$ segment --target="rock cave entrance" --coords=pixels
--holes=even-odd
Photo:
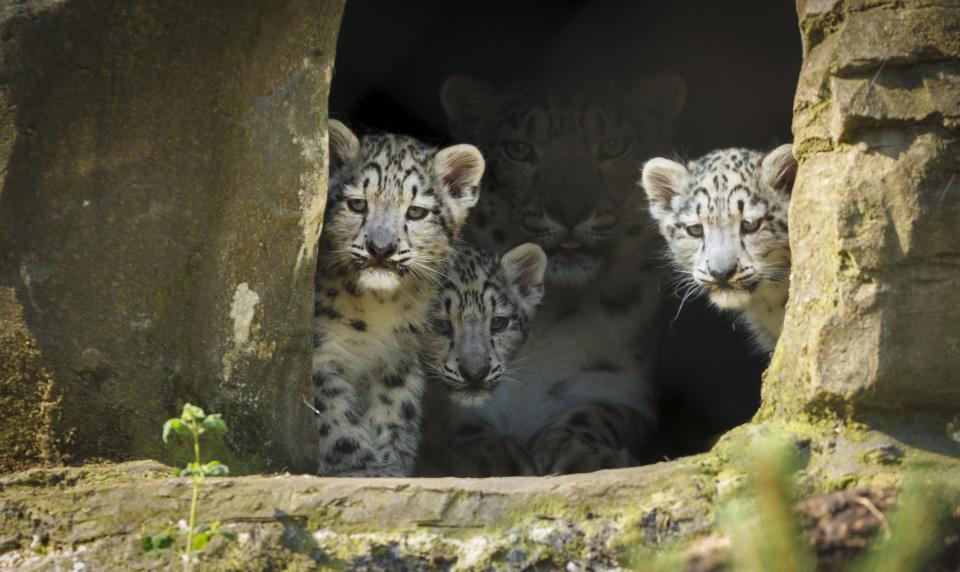
[[[437,91],[451,73],[469,73],[494,85],[556,73],[630,80],[661,70],[673,70],[686,80],[687,96],[671,145],[690,158],[715,147],[737,145],[765,148],[790,139],[790,110],[800,58],[795,15],[788,7],[758,1],[748,17],[712,5],[574,2],[545,5],[419,3],[414,10],[387,1],[350,5],[341,23],[341,6],[333,1],[318,8],[292,1],[273,11],[252,3],[232,17],[239,25],[222,26],[218,3],[187,17],[170,5],[128,9],[28,3],[7,9],[3,23],[8,37],[4,114],[6,167],[0,214],[11,354],[5,364],[29,363],[10,370],[10,395],[28,395],[13,418],[31,421],[37,432],[15,432],[5,467],[26,467],[40,460],[79,461],[88,458],[171,458],[153,430],[186,399],[223,412],[235,428],[223,456],[244,473],[283,468],[309,472],[311,420],[302,400],[309,374],[307,313],[312,253],[325,199],[324,102],[332,77],[331,114],[361,128],[403,132],[437,141],[449,138]],[[680,300],[664,287],[657,374],[662,438],[650,461],[703,451],[717,435],[748,420],[758,407],[760,375],[767,358],[750,354],[744,333],[731,331],[731,321],[694,299],[679,313]],[[90,419],[113,419],[109,429]],[[688,359],[693,346],[703,359]]]
[[[665,69],[678,73],[687,84],[687,97],[668,146],[681,156],[692,159],[716,148],[737,146],[768,150],[789,140],[792,103],[801,61],[801,45],[795,9],[791,5],[751,1],[749,9],[732,11],[717,3],[609,2],[517,3],[504,0],[450,4],[439,0],[418,3],[415,8],[386,1],[371,1],[346,5],[340,32],[329,109],[330,115],[362,129],[406,133],[432,141],[458,142],[450,136],[439,93],[444,80],[457,73],[471,76],[497,87],[538,77],[583,77],[628,82]],[[760,404],[760,378],[769,358],[752,350],[747,331],[735,331],[733,318],[717,313],[702,296],[683,304],[668,271],[662,280],[657,369],[654,376],[658,394],[659,425],[646,452],[648,462],[704,451],[720,434],[751,419]]]

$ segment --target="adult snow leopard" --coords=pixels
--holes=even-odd
[[[655,341],[652,322],[659,305],[656,266],[651,262],[657,233],[643,212],[644,196],[634,186],[637,168],[648,158],[661,152],[685,97],[684,81],[672,74],[659,74],[628,85],[569,81],[517,84],[500,90],[474,79],[457,76],[446,80],[440,96],[454,135],[481,148],[487,161],[483,196],[471,215],[465,236],[482,247],[500,251],[528,241],[540,245],[550,257],[544,284],[548,293],[520,356],[524,371],[517,373],[518,384],[503,384],[480,410],[495,432],[531,445],[538,473],[581,471],[633,464],[634,455],[625,453],[646,432],[653,419],[650,372]],[[581,428],[609,426],[613,437],[601,439]],[[612,421],[610,410],[624,411]]]
[[[791,145],[787,143],[768,153],[739,148],[716,150],[685,165],[665,158],[650,159],[643,168],[641,183],[649,198],[650,210],[669,246],[674,266],[691,284],[707,293],[710,301],[718,308],[737,312],[748,327],[759,347],[766,351],[772,351],[781,332],[789,287],[790,255],[787,218],[790,195],[797,167]]]
[[[406,136],[372,135],[358,139],[342,122],[329,121],[331,175],[316,277],[313,365],[312,369],[313,401],[319,438],[318,472],[323,475],[409,476],[419,440],[424,378],[419,359],[420,335],[427,324],[430,305],[462,224],[477,200],[485,160],[472,145],[457,145],[438,150]]]

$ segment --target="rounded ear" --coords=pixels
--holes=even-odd
[[[679,114],[683,107],[686,97],[686,85],[684,80],[677,74],[673,72],[661,72],[638,80],[632,87],[632,91],[639,104],[660,118],[673,119]]]
[[[648,196],[653,214],[657,217],[658,213],[672,211],[672,199],[683,192],[687,185],[690,175],[685,166],[674,161],[659,157],[649,160],[644,164],[640,183]]]
[[[792,144],[785,144],[778,147],[766,155],[762,160],[760,172],[763,183],[780,192],[791,195],[797,171],[798,163],[792,152]]]
[[[358,139],[348,127],[343,123],[332,118],[328,123],[329,161],[329,168],[331,173],[358,158],[360,153],[360,147]]]
[[[456,202],[464,209],[469,209],[475,205],[479,197],[479,188],[485,166],[484,160],[480,151],[472,145],[466,144],[459,144],[440,150],[436,155],[434,165],[435,174],[441,181],[446,194]],[[464,210],[464,219],[467,210]]]
[[[543,281],[548,262],[546,255],[541,247],[533,243],[524,243],[507,252],[501,257],[500,264],[503,274],[511,288],[520,296],[522,302],[529,310],[541,302],[543,297]]]
[[[476,123],[484,117],[497,98],[496,91],[489,85],[479,80],[467,76],[455,75],[446,79],[441,88],[440,97],[442,106],[450,122],[452,133],[458,137],[465,138],[474,133]]]

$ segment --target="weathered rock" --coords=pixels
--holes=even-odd
[[[960,4],[952,0],[885,2],[843,0],[828,2],[798,1],[804,40],[804,62],[795,102],[795,149],[801,163],[790,211],[791,243],[794,260],[790,301],[782,340],[766,378],[763,417],[806,415],[866,420],[908,439],[958,456],[960,445],[946,438],[945,421],[960,411],[960,386],[957,382],[957,366],[960,362],[960,132]]]
[[[268,466],[310,468],[304,438],[309,412],[300,402],[310,375],[308,358],[315,249],[326,193],[326,103],[343,0],[225,1],[138,0],[121,2],[28,0],[0,5],[0,353],[2,413],[0,471],[39,461],[150,457],[170,459],[158,438],[158,427],[187,400],[224,412],[231,427],[230,450],[219,455],[237,470]]]
[[[238,538],[234,541],[217,540],[201,553],[204,570],[310,569],[318,565],[336,569],[385,570],[525,570],[579,570],[636,569],[650,564],[658,552],[706,535],[714,528],[717,507],[748,492],[749,466],[763,434],[784,431],[770,426],[736,430],[712,453],[649,466],[583,475],[487,479],[341,479],[285,475],[208,479],[202,487],[199,522],[219,521]],[[11,565],[26,569],[70,569],[78,562],[93,570],[121,560],[127,569],[165,569],[174,559],[173,553],[157,560],[142,552],[140,535],[156,533],[187,517],[190,500],[190,480],[172,478],[167,467],[147,460],[116,465],[31,470],[0,477],[0,567]],[[944,485],[960,483],[960,461],[912,449],[894,464],[885,463],[877,451],[890,451],[889,438],[849,433],[818,442],[802,439],[795,442],[803,461],[797,481],[803,494],[857,485],[877,493],[814,497],[797,507],[809,539],[825,566],[856,555],[869,545],[879,524],[869,505],[852,502],[860,495],[884,512],[890,507],[887,485],[900,483],[905,470],[924,467],[932,481]],[[731,542],[715,535],[712,541],[693,545],[696,570],[722,570]]]
[[[53,384],[35,340],[25,326],[21,310],[12,289],[0,287],[0,348],[4,348],[0,365],[0,410],[2,417],[0,428],[0,438],[3,444],[0,467],[6,470],[27,468],[31,466],[52,464],[57,461],[63,444],[54,444],[60,402],[53,395]]]
[[[450,568],[485,569],[492,565],[521,569],[540,563],[546,571],[572,563],[575,569],[603,569],[617,565],[625,543],[658,543],[701,532],[708,523],[709,500],[715,493],[702,459],[692,458],[676,463],[566,477],[487,479],[338,479],[307,476],[274,476],[210,479],[204,484],[200,508],[200,522],[220,521],[239,538],[233,542],[218,542],[203,552],[204,570],[262,570],[311,565],[391,570]],[[65,469],[36,469],[0,478],[0,563],[45,569],[82,563],[89,569],[98,569],[106,563],[123,561],[128,569],[166,568],[174,556],[154,561],[141,550],[139,535],[156,533],[187,515],[190,498],[189,479],[172,479],[164,466],[149,461],[119,465]]]

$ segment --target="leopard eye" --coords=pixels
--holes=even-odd
[[[412,206],[408,208],[406,214],[407,218],[411,220],[420,220],[426,217],[429,212],[426,208],[418,206]]]
[[[350,210],[357,213],[365,213],[367,209],[367,201],[363,199],[350,199],[347,201],[347,205]]]
[[[626,137],[614,137],[606,140],[601,144],[599,154],[601,159],[606,160],[617,158],[625,154],[630,148],[630,140]]]
[[[686,230],[689,235],[695,237],[703,237],[703,226],[700,224],[695,224],[693,225],[687,225]]]
[[[452,331],[452,323],[448,320],[438,320],[435,327],[438,334],[443,335],[449,335]]]
[[[741,221],[741,231],[745,234],[749,234],[755,232],[760,228],[761,224],[761,219],[757,219],[750,221],[745,219]]]
[[[495,333],[502,331],[508,326],[509,322],[509,318],[501,316],[495,316],[491,321],[491,331]]]
[[[534,157],[534,152],[533,147],[529,144],[521,141],[511,140],[502,141],[501,147],[506,156],[510,159],[517,162],[532,162]]]

